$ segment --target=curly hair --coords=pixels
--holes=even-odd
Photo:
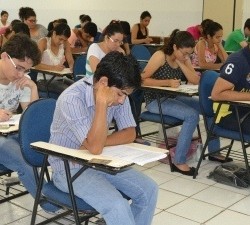
[[[0,53],[6,52],[6,53],[10,55],[10,57],[18,59],[18,60],[25,61],[25,58],[28,58],[32,60],[34,66],[40,63],[41,59],[41,53],[35,41],[31,40],[30,37],[25,34],[19,33],[14,35],[4,44],[4,46],[2,48]]]
[[[35,12],[32,8],[28,7],[21,7],[19,10],[19,17],[21,21],[27,20],[29,17],[36,17],[36,13]]]
[[[138,63],[134,57],[130,55],[124,55],[121,53],[117,51],[113,51],[113,52],[108,53],[100,62],[97,66],[97,68],[94,74],[94,78],[95,82],[99,82],[100,78],[104,76],[108,78],[108,85],[109,87],[114,86],[120,89],[130,88],[135,89],[139,88],[141,85],[141,79],[139,67]]]

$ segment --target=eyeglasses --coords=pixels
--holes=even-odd
[[[122,41],[115,39],[117,40],[112,39],[109,35],[108,37],[112,42],[116,44],[119,43],[119,45],[123,45],[123,41]]]
[[[28,19],[30,20],[26,20],[29,21],[31,23],[36,23],[37,21],[38,20]]]
[[[7,54],[7,55],[10,60],[12,64],[15,68],[17,71],[17,72],[22,73],[29,73],[30,71],[30,69],[26,70],[25,68],[15,64],[12,58]]]

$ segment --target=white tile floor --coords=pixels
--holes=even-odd
[[[195,180],[191,177],[184,176],[178,173],[171,173],[168,165],[158,162],[150,163],[143,167],[134,166],[139,170],[146,174],[156,181],[159,186],[159,195],[155,214],[152,225],[196,225],[200,224],[207,225],[250,225],[250,189],[241,189],[217,183],[207,178],[208,173],[218,164],[204,160],[198,176]],[[6,203],[0,204],[0,225],[25,225],[30,223],[33,200],[29,194]],[[42,221],[44,217],[51,216],[40,209],[39,214],[38,221]],[[144,130],[152,130],[152,126],[159,127],[147,122],[143,127]],[[60,223],[69,225],[74,224],[71,219],[62,219]],[[95,224],[94,221],[89,224],[91,225]],[[50,223],[53,224],[59,224],[57,223]]]

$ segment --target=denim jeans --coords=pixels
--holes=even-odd
[[[152,179],[141,173],[131,168],[115,175],[92,169],[87,169],[73,182],[74,194],[96,209],[103,217],[108,225],[149,225],[151,224],[156,204],[158,192],[158,186]],[[57,188],[67,193],[68,191],[65,171],[53,172],[53,181]],[[131,198],[132,202],[131,204],[123,197],[119,191],[123,192],[126,195]],[[73,176],[79,169],[71,169],[71,175]]]
[[[184,164],[186,161],[186,156],[191,143],[192,137],[195,130],[199,121],[199,115],[201,112],[199,104],[199,101],[197,97],[178,96],[175,98],[162,98],[161,102],[162,111],[163,115],[167,115],[183,120],[183,124],[182,124],[180,133],[179,134],[177,143],[176,148],[175,158],[173,160],[174,163],[179,164]],[[155,100],[146,106],[148,111],[154,113],[159,113],[159,109],[157,100]],[[208,147],[208,151],[211,152],[218,150],[220,145],[219,143],[219,139],[216,139],[209,142]]]
[[[18,139],[18,134],[12,134],[14,135],[9,135],[6,137],[0,136],[0,164],[4,165],[7,168],[13,171],[17,172],[19,178],[22,183],[29,193],[35,198],[37,187],[32,167],[26,163],[22,155]],[[42,205],[43,210],[44,209],[53,212],[59,209],[59,208],[47,202]]]

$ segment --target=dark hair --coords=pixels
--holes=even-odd
[[[2,12],[1,10],[1,16],[3,16],[5,14],[9,15],[8,12],[3,10]]]
[[[130,24],[126,21],[120,21],[120,23],[122,27],[123,31],[126,36],[130,35],[131,31],[130,32],[131,28],[130,30]]]
[[[162,51],[166,54],[171,56],[174,51],[173,47],[175,44],[177,48],[194,48],[195,44],[195,41],[193,37],[189,32],[185,31],[179,31],[179,29],[175,29],[170,36],[169,41],[162,47]]]
[[[141,77],[138,63],[134,57],[130,55],[124,55],[121,53],[117,51],[113,51],[109,53],[100,61],[100,62],[97,66],[96,70],[94,74],[94,81],[97,82],[101,79],[100,78],[104,76],[108,78],[108,85],[109,87],[114,86],[120,89],[130,88],[135,89],[139,88],[141,85]]]
[[[34,41],[28,36],[25,34],[20,33],[13,35],[3,46],[0,53],[0,54],[4,52],[8,53],[10,56],[19,60],[25,61],[25,59],[26,57],[32,60],[34,66],[40,63],[41,59],[41,53],[35,41]]]
[[[35,12],[32,8],[28,7],[21,7],[19,10],[19,17],[22,21],[26,20],[30,17],[36,17],[36,13]]]
[[[207,24],[203,30],[203,34],[205,38],[206,37],[209,35],[212,37],[214,36],[217,31],[222,30],[223,30],[223,27],[221,26],[222,25],[216,22],[211,22]]]
[[[246,28],[250,29],[250,18],[249,18],[245,21],[244,26],[244,30]]]
[[[58,23],[63,23],[68,24],[66,19],[62,18],[52,21],[48,24],[48,28],[47,29],[49,32],[54,29],[54,24],[56,23],[60,24]]]
[[[80,21],[82,17],[86,15],[85,14],[81,14],[79,17],[79,19]]]
[[[84,32],[88,34],[92,37],[95,37],[97,33],[97,26],[96,24],[92,22],[89,22],[85,24],[82,29],[83,29]]]
[[[85,15],[80,18],[81,23],[88,22],[92,22],[92,20],[90,16],[89,15]]]
[[[148,17],[152,18],[150,13],[147,11],[143,11],[140,16],[141,21],[142,20],[146,18],[147,17]]]
[[[13,32],[14,30],[15,34],[20,33],[22,33],[28,35],[30,38],[30,31],[28,25],[22,22],[18,22],[17,24],[16,22],[12,29]]]
[[[116,21],[115,23],[114,21],[108,25],[104,30],[103,32],[103,36],[107,35],[108,36],[110,37],[111,36],[115,34],[115,33],[119,33],[124,34],[124,32],[120,23],[120,21]]]
[[[15,20],[12,20],[9,27],[7,27],[7,28],[4,35],[5,36],[7,37],[12,31],[14,25],[17,23],[21,22],[21,21],[17,19],[13,19]]]
[[[70,27],[65,23],[61,23],[57,24],[52,30],[50,30],[47,36],[50,37],[51,37],[54,31],[55,31],[55,34],[58,35],[62,35],[68,38],[70,37],[71,33]]]
[[[209,27],[209,24],[215,22],[213,20],[209,19],[204,19],[201,23],[202,32],[201,33],[202,36],[207,36],[204,34],[204,30],[205,30],[208,25]]]

